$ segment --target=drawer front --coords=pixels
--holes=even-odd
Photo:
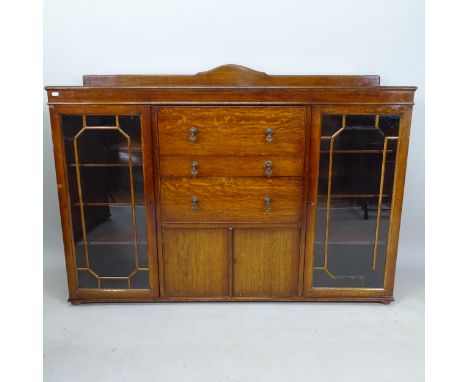
[[[301,217],[302,191],[302,178],[279,178],[273,179],[251,178],[166,178],[161,181],[162,216],[163,222],[245,222],[292,223],[299,222]]]
[[[261,156],[231,157],[233,156],[216,157],[196,156],[191,157],[171,156],[171,157],[160,157],[160,175],[165,177],[170,176],[197,177],[209,177],[240,176],[249,177],[253,176],[264,177],[284,177],[282,176],[297,177],[302,176],[303,168],[303,157],[297,156],[293,157]]]
[[[304,152],[305,132],[305,108],[299,107],[167,107],[158,110],[159,149],[161,156],[168,155],[226,155],[291,154],[300,154]]]

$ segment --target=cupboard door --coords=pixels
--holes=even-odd
[[[314,120],[320,132],[318,175],[315,175],[316,193],[314,223],[309,225],[314,231],[308,233],[309,254],[312,254],[312,262],[306,262],[306,267],[312,265],[312,269],[306,269],[306,290],[327,295],[327,290],[384,289],[390,221],[392,207],[401,115],[394,112],[387,113],[383,112],[351,113],[335,109],[329,113],[318,110]]]
[[[281,297],[297,295],[298,277],[300,230],[296,228],[291,228],[259,228],[235,229],[233,235],[233,260],[234,264],[233,275],[234,296],[243,297]]]
[[[66,106],[60,116],[60,132],[62,149],[66,170],[68,196],[73,237],[73,259],[77,290],[80,296],[90,295],[97,297],[125,296],[128,291],[134,297],[148,297],[158,292],[156,274],[153,213],[154,199],[152,184],[151,138],[149,113],[147,108],[130,108],[84,107],[67,111]]]
[[[228,229],[176,228],[163,228],[163,295],[167,297],[217,297],[230,296],[230,258],[229,254],[230,244],[229,233]]]

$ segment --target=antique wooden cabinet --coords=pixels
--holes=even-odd
[[[387,303],[392,300],[407,152],[415,87],[382,87],[378,76],[272,76],[235,65],[228,65],[191,76],[155,76],[149,75],[83,76],[83,87],[47,87],[51,121],[70,301],[74,303],[106,301],[223,301],[265,300],[282,301],[371,301]]]

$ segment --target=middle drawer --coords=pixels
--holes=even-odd
[[[297,156],[228,156],[218,157],[196,156],[191,157],[177,156],[162,156],[160,159],[160,175],[163,177],[228,177],[232,176],[247,177],[301,177],[303,170],[303,157]]]
[[[301,217],[302,193],[302,178],[283,178],[161,178],[162,222],[258,222],[295,223],[300,221]]]

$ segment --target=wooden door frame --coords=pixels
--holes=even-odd
[[[68,278],[69,302],[78,303],[83,299],[87,301],[144,301],[156,299],[159,294],[156,248],[156,229],[153,162],[153,146],[152,142],[150,106],[114,105],[49,105],[51,120],[51,125],[58,194],[64,245],[66,267]],[[78,288],[78,283],[76,271],[70,197],[69,193],[66,161],[63,143],[61,114],[100,114],[139,115],[142,138],[142,149],[146,220],[148,251],[148,261],[150,290],[133,289],[92,289]]]
[[[391,298],[393,294],[396,263],[404,186],[411,120],[412,106],[402,105],[326,105],[312,107],[310,143],[309,172],[308,176],[310,186],[308,191],[306,240],[304,262],[304,274],[303,295],[309,297],[329,298],[340,297],[384,297]],[[321,115],[324,113],[349,114],[373,114],[380,113],[400,115],[400,127],[392,199],[387,248],[383,288],[313,288],[314,241],[316,208],[318,187],[321,121]]]

